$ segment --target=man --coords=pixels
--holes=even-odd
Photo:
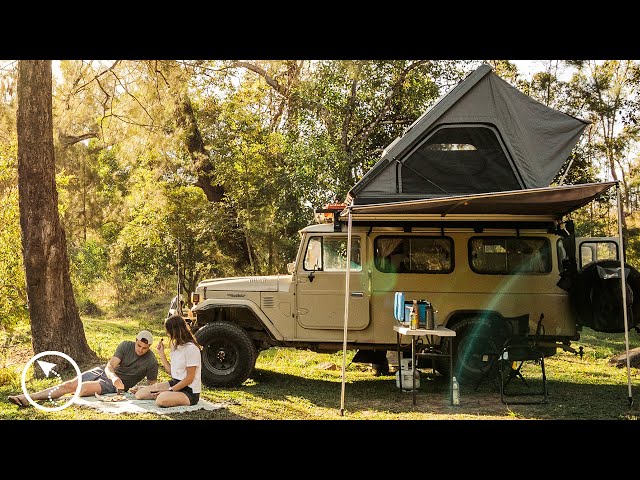
[[[79,396],[92,396],[97,393],[102,394],[116,393],[130,390],[133,394],[137,389],[136,384],[146,377],[148,385],[157,382],[158,366],[156,358],[150,349],[153,342],[153,336],[149,331],[143,330],[137,334],[135,342],[126,340],[121,342],[105,367],[97,367],[82,373],[82,383]],[[77,386],[77,377],[56,386],[29,395],[35,400],[55,399],[70,393],[75,393]],[[23,407],[29,406],[29,402],[24,394],[7,397],[10,402]]]

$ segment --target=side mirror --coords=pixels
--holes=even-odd
[[[291,262],[287,264],[287,271],[289,274],[293,274],[295,271],[295,262]]]
[[[308,276],[310,283],[312,283],[315,277],[314,275],[315,271],[319,270],[319,266],[317,262],[316,265],[314,265],[313,269]]]

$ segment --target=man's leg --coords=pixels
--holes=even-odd
[[[77,386],[77,377],[72,380],[67,381],[55,387],[52,387],[30,394],[32,400],[37,400],[56,399],[66,394],[75,393]],[[83,382],[80,391],[80,396],[92,396],[96,393],[101,393],[101,386],[99,381],[89,381],[87,382]],[[11,399],[16,398],[18,402],[24,406],[28,405],[28,400],[24,394],[14,396],[10,396],[8,399],[14,403],[18,403]]]
[[[59,385],[52,387],[30,394],[32,400],[37,400],[56,399],[66,394],[75,393],[78,380],[76,376],[74,379],[66,381]],[[98,367],[82,373],[82,384],[79,396],[91,396],[102,391],[101,383],[99,380],[103,375],[103,370]],[[10,402],[28,407],[29,403],[24,394],[13,396],[8,396]]]

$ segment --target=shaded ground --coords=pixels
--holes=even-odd
[[[116,416],[74,406],[52,413],[30,408],[22,409],[6,401],[6,396],[20,392],[19,372],[0,377],[0,419],[86,419],[109,420],[121,419],[196,420],[230,420],[251,419],[274,420],[507,420],[522,419],[567,420],[637,420],[640,413],[637,402],[629,409],[626,369],[608,365],[609,358],[622,349],[620,336],[611,338],[586,332],[584,358],[563,351],[546,360],[548,383],[548,403],[541,405],[522,405],[502,404],[498,390],[489,382],[482,383],[476,392],[471,385],[461,385],[459,406],[450,406],[448,380],[438,374],[434,378],[430,369],[423,370],[415,406],[410,392],[402,392],[397,388],[394,375],[376,377],[366,365],[348,364],[345,390],[344,415],[340,415],[342,385],[340,368],[326,369],[326,363],[341,364],[341,356],[286,349],[270,349],[261,353],[253,377],[237,388],[204,388],[201,396],[215,403],[230,402],[229,407],[214,411],[202,411],[165,416],[145,415]],[[94,335],[94,345],[101,346],[103,358],[113,351],[119,338],[134,334],[141,326],[136,323],[126,324],[127,331],[121,332],[121,324],[103,321],[87,322],[90,329],[104,336],[104,341]],[[26,363],[33,353],[27,343],[14,346],[1,360],[18,367]],[[633,396],[640,395],[638,369],[632,368]],[[540,375],[534,369],[524,371],[528,382],[534,384]],[[155,334],[161,333],[157,326],[151,325]]]

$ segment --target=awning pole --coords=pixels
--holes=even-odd
[[[346,366],[347,332],[349,309],[350,286],[349,285],[350,274],[351,252],[352,215],[351,207],[348,207],[348,227],[346,269],[345,283],[344,312],[343,346],[342,373],[341,398],[340,415],[344,416],[345,379]]]
[[[626,295],[626,279],[624,261],[625,263],[625,252],[623,240],[622,223],[622,206],[620,184],[619,180],[616,184],[617,203],[618,211],[618,232],[621,255],[620,254],[621,274],[621,282],[622,294],[623,312],[624,326],[627,370],[628,384],[628,396],[629,406],[630,408],[633,404],[631,380],[629,348],[628,321]]]

